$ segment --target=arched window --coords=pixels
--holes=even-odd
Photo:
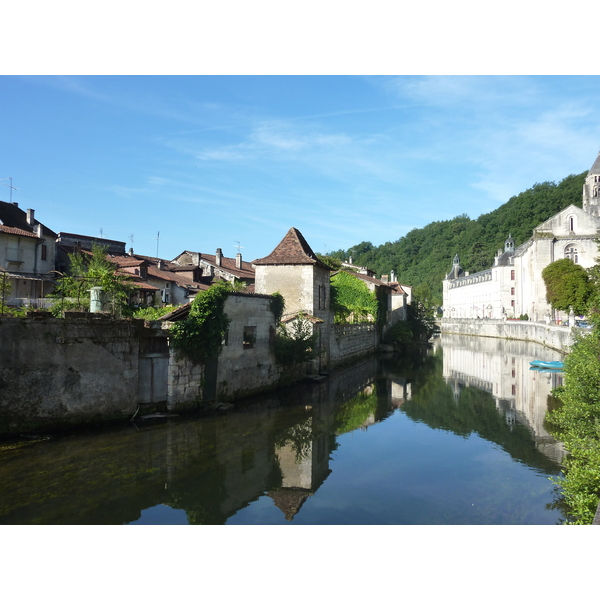
[[[578,251],[576,246],[571,244],[566,247],[564,253],[564,258],[568,258],[577,264],[578,262]]]
[[[574,230],[574,217],[570,216],[572,217],[569,217],[569,229],[572,233]]]

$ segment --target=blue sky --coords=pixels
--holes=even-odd
[[[300,230],[317,253],[346,248],[365,240],[378,244],[399,239],[411,229],[466,213],[472,218],[491,211],[536,182],[555,181],[590,168],[600,149],[600,76],[0,76],[0,111],[3,121],[0,143],[0,178],[12,177],[13,199],[22,208],[34,208],[38,219],[54,230],[123,240],[138,253],[155,256],[160,231],[159,255],[170,260],[184,250],[212,253],[220,246],[226,256],[234,256],[239,242],[245,260],[266,256],[293,225]],[[0,185],[0,199],[8,202],[10,189]]]

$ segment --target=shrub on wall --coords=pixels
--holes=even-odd
[[[225,302],[231,290],[230,286],[223,284],[215,284],[205,291],[198,294],[192,301],[188,318],[183,321],[176,322],[171,330],[175,347],[185,356],[197,363],[204,363],[209,359],[218,356],[222,348],[222,344],[230,322],[224,311]]]
[[[312,360],[316,355],[316,347],[318,338],[318,334],[312,331],[312,325],[303,315],[299,315],[296,319],[286,326],[280,326],[276,335],[273,341],[273,354],[277,363],[283,366],[288,366]]]

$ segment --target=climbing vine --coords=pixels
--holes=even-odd
[[[342,271],[331,277],[331,308],[334,313],[334,322],[339,323],[376,321],[381,310],[375,293],[370,292],[366,284],[356,277],[348,273]]]
[[[317,349],[318,333],[313,331],[312,325],[303,314],[299,314],[296,319],[286,326],[280,325],[277,333],[273,341],[272,351],[277,363],[284,366],[302,363],[306,361],[311,360],[317,356]]]
[[[217,284],[212,286],[207,290],[198,294],[192,301],[188,318],[184,321],[176,322],[172,329],[174,345],[183,355],[198,363],[205,363],[208,359],[216,357],[220,353],[223,341],[229,325],[230,321],[224,311],[225,302],[231,290],[230,286],[223,284]]]
[[[279,325],[284,311],[285,306],[285,302],[283,296],[278,292],[273,293],[269,302],[269,307],[275,318],[276,325]]]

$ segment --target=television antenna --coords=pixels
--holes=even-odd
[[[159,242],[160,232],[157,233],[157,239],[156,237],[157,244],[156,257],[158,260],[159,254]]]
[[[235,246],[238,250],[238,253],[241,253],[241,249],[243,249],[243,245],[242,247],[239,241],[237,241],[235,245],[234,243],[234,248]]]
[[[4,181],[9,180],[11,185],[3,183],[2,185],[6,186],[6,187],[10,188],[10,202],[12,205],[12,192],[13,190],[18,191],[18,188],[13,187],[12,184],[12,177],[8,177],[10,178],[4,178],[0,181]]]

